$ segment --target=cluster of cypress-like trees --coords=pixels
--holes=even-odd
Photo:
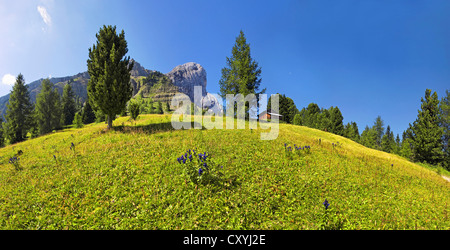
[[[128,106],[132,103],[136,103],[139,106],[140,110],[139,114],[163,114],[166,112],[170,112],[170,106],[168,102],[154,101],[150,98],[144,98],[138,95],[137,96],[131,99]],[[130,107],[127,108],[130,109]]]
[[[276,95],[279,95],[278,100],[279,98],[279,113],[281,116],[280,120],[285,122],[288,123],[294,123],[294,117],[299,111],[296,106],[293,100],[285,95],[285,94],[280,95],[282,94],[277,93]],[[271,109],[272,100],[272,96],[271,96],[268,101],[267,110]]]
[[[375,120],[371,128],[367,124],[360,137],[359,143],[367,147],[387,152],[392,153],[400,154],[400,146],[401,144],[399,136],[395,137],[389,125],[385,128],[384,122],[379,115]]]
[[[73,90],[70,83],[64,85],[62,96],[59,93],[57,89],[49,79],[44,79],[41,83],[41,89],[36,99],[36,103],[32,103],[28,89],[25,85],[25,81],[23,75],[19,74],[11,92],[6,112],[5,119],[1,127],[0,138],[0,143],[3,147],[6,139],[11,144],[25,140],[28,136],[33,137],[51,132],[60,129],[64,126],[70,125],[74,122],[77,112],[80,112],[81,107],[77,107]],[[86,116],[86,121],[91,121],[89,118],[89,109],[83,108],[83,115]]]
[[[328,109],[321,108],[315,103],[309,103],[308,107],[304,108],[294,116],[294,123],[292,124],[311,127],[343,136],[347,131],[344,131],[343,116],[339,108],[333,106]]]

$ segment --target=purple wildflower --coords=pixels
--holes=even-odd
[[[323,203],[323,204],[325,207],[326,210],[328,208],[330,204],[328,202],[326,198],[324,202]]]

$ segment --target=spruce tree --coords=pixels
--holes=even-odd
[[[33,110],[34,108],[30,98],[30,95],[28,89],[25,85],[25,81],[22,74],[19,74],[16,79],[16,81],[11,92],[5,116],[6,122],[3,124],[5,136],[11,144],[25,140],[28,131],[31,127],[33,122]]]
[[[371,148],[376,148],[377,131],[372,127],[373,128],[369,128],[366,124],[366,126],[364,130],[361,135],[360,143],[365,146]]]
[[[44,79],[41,84],[41,90],[36,99],[36,119],[39,132],[42,135],[51,132],[56,129],[60,129],[62,120],[62,110],[61,105],[60,96],[56,88],[54,88],[54,84],[48,79]]]
[[[411,140],[414,160],[421,162],[425,162],[433,164],[437,164],[442,161],[444,156],[442,139],[444,130],[443,128],[439,126],[439,99],[435,91],[432,95],[430,89],[426,89],[425,94],[425,99],[421,97],[421,108],[418,112],[417,118],[412,125],[410,123],[410,128],[408,136]]]
[[[327,109],[322,109],[320,112],[312,115],[314,116],[310,117],[310,121],[314,121],[312,123],[317,125],[312,126],[315,128],[320,129],[324,131],[330,132],[331,130],[331,115],[329,110]]]
[[[344,125],[344,131],[343,136],[347,138],[350,138],[350,134],[352,133],[351,128],[352,130],[351,125],[350,123],[346,123],[348,124]]]
[[[286,116],[286,121],[291,124],[293,123],[294,117],[299,111],[296,106],[294,102],[291,98],[287,97],[286,98],[287,111]]]
[[[296,106],[293,100],[285,95],[286,94],[280,95],[278,92],[277,95],[279,95],[279,114],[282,115],[281,119],[287,123],[293,124],[294,120],[294,116],[299,113],[299,111]],[[271,109],[272,96],[270,96],[268,101],[267,110]]]
[[[400,151],[400,155],[410,160],[414,159],[413,158],[412,145],[411,140],[408,136],[408,134],[412,133],[410,131],[411,129],[409,128],[405,131],[404,131],[402,135],[402,139]]]
[[[358,142],[360,141],[360,136],[358,127],[356,122],[351,122],[351,125],[353,129],[353,134],[351,138],[353,141]]]
[[[162,103],[159,101],[158,100],[156,109],[155,113],[158,114],[162,114],[164,113],[162,107]]]
[[[382,148],[381,144],[382,138],[384,134],[384,122],[381,118],[381,116],[378,116],[375,120],[373,127],[373,128],[376,132],[376,141],[375,148],[379,150],[383,149]]]
[[[37,118],[37,113],[36,106],[34,106],[34,109],[32,113],[32,122],[29,131],[30,135],[31,133],[31,138],[35,138],[39,136],[39,128]]]
[[[0,147],[3,147],[5,144],[4,132],[3,127],[3,119],[0,115]]]
[[[370,128],[366,125],[366,126],[362,133],[361,132],[361,137],[360,142],[361,144],[367,147],[369,147],[368,144],[369,144],[368,141],[368,136]]]
[[[395,142],[393,152],[395,154],[400,155],[401,145],[401,141],[398,133],[395,140]]]
[[[344,131],[343,136],[352,140],[356,142],[359,142],[359,137],[360,137],[357,125],[355,122],[349,122],[351,123],[347,123],[344,127]]]
[[[64,125],[68,125],[72,124],[73,121],[75,116],[76,110],[75,98],[74,93],[72,89],[71,84],[66,84],[63,89],[62,102],[61,100],[62,105],[63,119]]]
[[[298,111],[297,107],[296,109],[295,107],[296,113],[300,115],[300,125],[309,127],[314,128],[325,130],[325,129],[321,128],[323,127],[321,123],[322,119],[319,116],[323,113],[317,104],[313,103],[310,103],[307,108],[302,108],[302,110]]]
[[[75,128],[79,128],[83,127],[82,115],[78,112],[77,112],[74,117],[74,119],[72,123],[75,127]]]
[[[304,108],[302,108],[298,114],[300,116],[297,119],[298,124],[295,125],[299,125],[306,126],[304,120],[305,122],[306,109]]]
[[[381,149],[382,151],[390,153],[393,152],[395,145],[395,141],[393,132],[391,130],[389,125],[388,125],[384,134],[381,141]]]
[[[302,125],[301,116],[301,115],[302,114],[298,113],[294,116],[293,123],[295,125]]]
[[[89,51],[89,58],[87,61],[90,78],[88,85],[88,95],[93,109],[102,111],[107,117],[108,129],[112,128],[112,122],[117,114],[120,114],[126,107],[126,105],[132,96],[132,87],[130,83],[130,73],[135,62],[130,61],[130,57],[125,57],[128,51],[126,38],[123,29],[120,34],[116,34],[116,26],[103,26],[96,35],[97,41]]]
[[[313,128],[318,128],[318,117],[321,111],[319,107],[316,103],[310,103],[306,109],[305,122],[306,126]]]
[[[288,101],[285,94],[281,95],[279,93],[279,113],[281,116],[281,120],[287,123],[289,123],[289,116],[288,111],[289,113]],[[270,100],[270,105],[272,101],[273,100]]]
[[[82,113],[82,120],[84,124],[89,124],[95,122],[96,118],[95,114],[89,102],[89,99],[87,99],[83,108]]]
[[[344,129],[343,121],[343,117],[341,112],[338,107],[330,107],[330,114],[331,128],[330,132],[331,132],[337,135],[343,135]]]

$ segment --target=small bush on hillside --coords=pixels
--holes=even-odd
[[[80,113],[76,113],[74,118],[73,123],[74,124],[76,128],[81,128],[83,127],[83,123],[81,114]]]
[[[136,120],[139,115],[140,110],[140,106],[139,103],[135,102],[130,102],[129,107],[129,111],[130,115],[133,120]]]

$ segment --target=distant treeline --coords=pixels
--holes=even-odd
[[[28,137],[32,138],[61,129],[65,126],[74,124],[78,127],[81,127],[83,123],[87,124],[95,121],[104,119],[104,115],[100,114],[99,112],[95,113],[87,102],[83,105],[75,95],[70,82],[64,86],[62,97],[49,79],[44,79],[41,84],[41,89],[36,99],[36,103],[32,103],[28,89],[25,85],[25,81],[23,75],[19,74],[13,87],[7,107],[4,121],[0,117],[0,146],[4,146],[6,141],[11,144],[23,141]]]
[[[450,134],[449,129],[450,119],[449,115],[450,111],[450,103],[449,105],[450,94],[447,89],[446,96],[439,100],[435,91],[432,95],[431,90],[427,89],[425,92],[425,97],[421,99],[421,108],[418,113],[417,119],[402,134],[401,139],[399,134],[394,135],[389,124],[385,128],[385,124],[380,115],[376,118],[372,126],[366,125],[364,130],[360,133],[356,122],[350,122],[344,125],[343,121],[344,117],[338,107],[331,107],[327,109],[321,108],[315,103],[311,103],[305,108],[298,110],[293,100],[285,95],[279,95],[279,112],[284,122],[322,130],[346,137],[367,147],[399,155],[415,162],[422,162],[443,167],[450,171],[450,154],[448,144]],[[269,98],[268,109],[271,109],[271,98]]]

